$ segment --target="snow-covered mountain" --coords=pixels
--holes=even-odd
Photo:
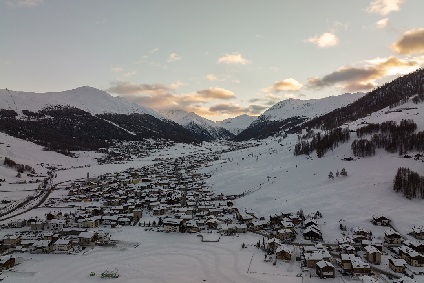
[[[365,95],[365,93],[347,93],[336,96],[331,96],[320,99],[301,100],[299,99],[289,99],[281,101],[274,105],[263,113],[259,118],[259,120],[276,121],[280,121],[288,118],[297,116],[311,118],[317,117],[330,112],[335,109],[343,107],[357,100]]]
[[[226,129],[233,134],[236,135],[238,134],[249,126],[253,121],[257,119],[257,117],[255,116],[251,116],[244,114],[233,118],[229,118],[222,121],[218,121],[217,124],[222,127]]]
[[[55,105],[66,105],[78,108],[94,115],[107,113],[126,114],[138,113],[141,114],[149,114],[160,119],[164,119],[159,113],[153,110],[128,101],[124,98],[120,97],[114,97],[104,91],[88,86],[83,86],[75,89],[58,92],[39,93],[15,91],[4,89],[0,89],[0,109],[13,110],[19,114],[22,110],[28,110],[36,112],[48,106]]]
[[[183,110],[169,110],[165,111],[162,111],[161,114],[170,120],[171,120],[191,131],[194,135],[198,137],[199,139],[209,141],[219,139],[225,139],[232,138],[233,134],[218,124],[212,121],[202,117],[192,112],[188,112]]]

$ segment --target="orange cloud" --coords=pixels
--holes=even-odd
[[[420,29],[416,29],[408,31],[402,36],[402,38],[393,44],[392,47],[394,51],[400,54],[417,54],[424,53],[424,28],[418,28]]]
[[[311,88],[320,88],[332,86],[337,86],[347,91],[362,91],[369,90],[377,86],[377,82],[375,81],[390,75],[399,75],[411,72],[419,68],[420,64],[414,60],[404,60],[394,57],[390,57],[383,59],[378,58],[378,59],[367,61],[368,65],[360,67],[355,67],[345,66],[321,78],[312,78],[308,80],[308,86]]]

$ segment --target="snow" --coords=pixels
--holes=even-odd
[[[357,100],[366,94],[364,93],[347,93],[336,96],[330,96],[325,98],[319,99],[302,100],[290,98],[279,102],[264,112],[258,119],[261,120],[277,121],[296,116],[301,116],[309,118],[317,117],[347,105]]]
[[[15,91],[4,89],[0,89],[0,109],[14,110],[18,113],[23,110],[28,110],[36,112],[50,105],[69,105],[87,111],[93,115],[106,113],[129,114],[133,113],[148,114],[163,120],[163,116],[153,110],[128,101],[124,98],[120,97],[114,97],[104,91],[91,87],[85,86],[74,89],[58,92],[38,93]]]
[[[236,135],[237,135],[249,126],[253,121],[257,119],[257,117],[255,116],[251,116],[244,114],[233,118],[229,118],[222,121],[218,121],[217,124],[226,129],[230,132]]]
[[[160,113],[172,121],[176,122],[178,124],[182,125],[183,127],[191,129],[193,124],[207,131],[212,136],[216,138],[221,138],[219,131],[221,126],[213,121],[209,120],[198,115],[192,112],[187,112],[183,110],[167,110]]]

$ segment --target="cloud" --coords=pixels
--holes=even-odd
[[[358,67],[345,66],[321,78],[312,78],[308,80],[308,87],[317,89],[325,87],[336,86],[348,91],[362,91],[369,90],[377,86],[377,82],[376,81],[390,75],[399,75],[411,72],[419,68],[420,63],[415,60],[404,60],[394,57],[387,58],[379,58],[372,60],[366,61],[364,66]]]
[[[124,97],[131,101],[135,102],[141,105],[159,110],[166,109],[182,109],[188,111],[194,107],[200,108],[200,105],[208,103],[217,100],[230,100],[236,98],[235,94],[229,90],[221,88],[209,88],[186,94],[176,94],[174,91],[183,84],[181,82],[177,82],[170,85],[158,84],[135,84],[125,81],[117,81],[111,82],[111,86],[107,90],[107,91]]]
[[[116,81],[111,83],[111,87],[108,88],[107,91],[110,92],[117,94],[124,95],[129,95],[140,94],[144,93],[151,94],[163,93],[170,92],[172,89],[168,86],[161,84],[133,84],[129,82],[123,81]]]
[[[123,71],[123,68],[119,67],[112,67],[110,70],[111,72],[118,73]]]
[[[153,49],[148,52],[152,54],[158,52],[160,49],[157,47]]]
[[[248,60],[238,53],[233,53],[231,54],[226,54],[218,59],[217,62],[221,64],[238,64],[242,65],[251,64],[251,61]]]
[[[382,29],[386,28],[388,24],[389,18],[385,18],[383,19],[382,19],[376,22],[376,26],[378,29]]]
[[[333,33],[329,32],[327,32],[322,34],[319,36],[315,36],[307,39],[304,41],[315,44],[319,47],[322,48],[326,48],[330,47],[337,46],[339,41],[338,37]]]
[[[285,79],[281,81],[276,81],[273,86],[263,89],[262,88],[262,92],[266,93],[270,93],[272,92],[276,93],[278,92],[290,90],[291,91],[297,91],[303,87],[303,85],[294,79],[292,78],[288,78],[290,79]]]
[[[384,16],[392,12],[399,11],[401,4],[405,1],[403,0],[372,0],[370,4],[366,9],[367,13],[372,13],[379,14]]]
[[[197,91],[197,95],[198,94],[203,97],[209,99],[222,99],[226,100],[228,99],[232,99],[236,97],[234,93],[228,90],[221,88],[210,88],[208,89]]]
[[[417,54],[424,53],[424,28],[418,28],[420,29],[416,29],[408,31],[402,36],[402,38],[393,44],[392,47],[394,51],[400,54]]]
[[[242,114],[255,115],[261,114],[260,113],[269,107],[253,104],[246,107],[243,107],[237,104],[226,103],[222,103],[210,107],[209,110],[210,112],[215,114],[216,115],[220,115],[224,114],[229,115],[238,115]]]
[[[166,62],[173,62],[180,61],[181,59],[181,57],[175,53],[171,53],[168,58],[168,61]]]
[[[137,72],[138,71],[132,70],[134,71],[130,71],[123,74],[124,77],[127,77],[135,75]]]
[[[206,76],[207,80],[212,81],[217,81],[218,79],[219,78],[215,75],[213,74],[209,74],[207,75]]]
[[[24,8],[28,8],[35,7],[39,6],[43,4],[44,0],[9,0],[8,3],[9,5],[13,7]]]

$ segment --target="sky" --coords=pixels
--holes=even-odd
[[[211,120],[220,120],[244,114],[258,115],[279,101],[290,98],[313,99],[351,92],[368,91],[403,74],[411,72],[424,65],[424,0],[270,0],[216,0],[212,1],[192,0],[122,0],[118,1],[108,0],[0,0],[0,87],[18,91],[41,92],[62,91],[87,85],[106,91],[115,96],[121,96],[154,110],[180,109],[196,113]]]

